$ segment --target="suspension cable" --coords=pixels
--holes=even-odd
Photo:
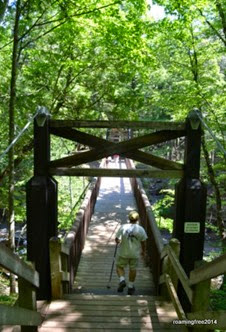
[[[218,147],[221,151],[222,152],[225,159],[226,159],[226,151],[222,145],[214,134],[213,132],[204,120],[203,118],[197,110],[195,108],[195,111],[200,120],[203,125],[208,131],[213,139],[216,143]]]
[[[13,140],[10,144],[0,156],[0,161],[9,151],[16,143],[23,134],[28,128],[31,123],[32,121],[33,123],[34,118],[39,114],[40,110],[38,107],[38,109],[34,116],[33,115],[24,127],[19,133]]]

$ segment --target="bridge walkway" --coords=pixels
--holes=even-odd
[[[172,325],[172,320],[177,317],[175,312],[171,303],[165,301],[159,297],[154,297],[154,286],[150,270],[141,259],[137,271],[137,276],[135,284],[136,290],[135,294],[132,296],[127,295],[127,288],[124,289],[124,293],[117,293],[118,280],[114,267],[110,289],[107,287],[112,265],[115,247],[115,234],[120,225],[128,221],[128,214],[131,210],[136,209],[136,203],[131,188],[129,178],[102,178],[100,190],[88,232],[85,245],[79,265],[74,284],[73,294],[65,295],[64,299],[51,302],[46,315],[45,320],[39,330],[41,332],[47,332],[54,328],[54,332],[69,331],[167,331],[174,331],[178,329]],[[126,168],[123,161],[116,162],[112,161],[110,167]]]

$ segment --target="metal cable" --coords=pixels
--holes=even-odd
[[[28,128],[31,123],[37,115],[39,113],[39,109],[38,109],[34,116],[30,119],[24,127],[19,133],[13,140],[10,144],[0,156],[0,161],[9,151],[16,143],[23,134]]]

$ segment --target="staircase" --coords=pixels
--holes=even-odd
[[[140,295],[132,296],[81,294],[72,294],[64,297],[64,299],[51,302],[46,315],[44,322],[39,330],[41,332],[50,332],[52,328],[53,332],[70,331],[139,331],[174,331],[179,329],[172,324],[172,320],[176,318],[175,312],[171,303],[164,301],[160,298],[152,296],[144,296]]]

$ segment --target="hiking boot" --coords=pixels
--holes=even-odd
[[[117,290],[119,292],[123,292],[124,288],[126,287],[126,283],[124,279],[123,281],[120,282]]]
[[[133,288],[128,288],[128,295],[133,295],[135,292],[135,287],[131,287]]]

